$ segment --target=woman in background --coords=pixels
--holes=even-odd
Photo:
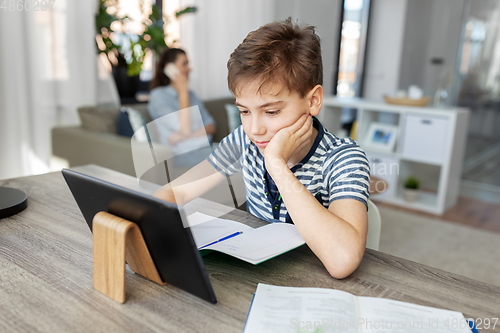
[[[207,147],[207,137],[210,144],[216,129],[214,120],[198,97],[188,88],[188,78],[190,70],[189,63],[185,51],[177,48],[169,48],[163,52],[157,65],[154,78],[151,82],[148,111],[153,121],[168,114],[169,116],[154,122],[156,126],[158,136],[157,140],[161,143],[171,147],[175,157],[202,148]],[[209,153],[195,153],[174,159],[176,165],[181,164],[185,166],[193,165],[207,157]],[[189,108],[193,106],[198,106],[198,108]]]

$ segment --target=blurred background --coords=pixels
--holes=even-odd
[[[52,154],[51,129],[57,126],[77,126],[81,123],[76,109],[83,106],[111,106],[147,102],[149,86],[158,52],[165,46],[181,47],[187,51],[192,71],[190,77],[191,88],[204,100],[228,97],[226,63],[231,53],[249,32],[266,23],[291,17],[315,26],[322,42],[325,94],[342,98],[361,98],[382,103],[384,95],[392,96],[412,85],[419,86],[424,96],[430,96],[429,107],[466,107],[470,109],[464,161],[461,174],[463,192],[481,192],[484,199],[495,202],[500,196],[500,74],[500,0],[339,0],[166,0],[162,2],[151,0],[68,1],[70,0],[41,1],[39,8],[33,8],[33,1],[9,1],[0,11],[0,179],[43,173],[60,168]],[[342,126],[348,135],[358,116],[355,108],[342,108]]]

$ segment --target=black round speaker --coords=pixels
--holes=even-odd
[[[0,187],[0,219],[14,215],[24,210],[27,206],[27,195],[22,191],[16,189],[5,187]]]

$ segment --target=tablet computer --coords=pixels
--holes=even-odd
[[[92,222],[95,215],[101,210],[135,223],[139,226],[154,263],[163,281],[178,287],[211,303],[216,303],[216,298],[203,262],[192,235],[189,227],[185,228],[182,221],[184,217],[183,212],[177,205],[101,180],[67,169],[63,169],[62,173],[90,229],[92,230]]]

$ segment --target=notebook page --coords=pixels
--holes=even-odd
[[[273,286],[259,283],[245,326],[244,333],[317,332],[347,332],[351,333],[358,332],[356,303],[355,296],[349,293],[338,290],[319,288],[305,288]]]
[[[194,212],[196,213],[191,214],[186,217],[187,219],[188,226],[192,227],[199,224],[209,221],[214,219],[215,217],[205,214],[198,212]]]
[[[273,223],[248,231],[241,235],[207,247],[204,249],[210,249],[219,251],[230,255],[253,264],[257,264],[264,261],[295,248],[305,244],[305,242],[299,233],[295,225],[286,223]]]
[[[403,332],[414,333],[470,333],[471,331],[462,313],[453,311],[429,307],[403,302],[380,298],[366,297],[358,297],[358,302],[361,314],[359,319],[359,323],[364,333],[399,333]]]
[[[246,232],[254,229],[244,224],[235,221],[217,218],[197,212],[188,216],[187,218],[195,243],[198,248],[204,246],[236,232]]]

